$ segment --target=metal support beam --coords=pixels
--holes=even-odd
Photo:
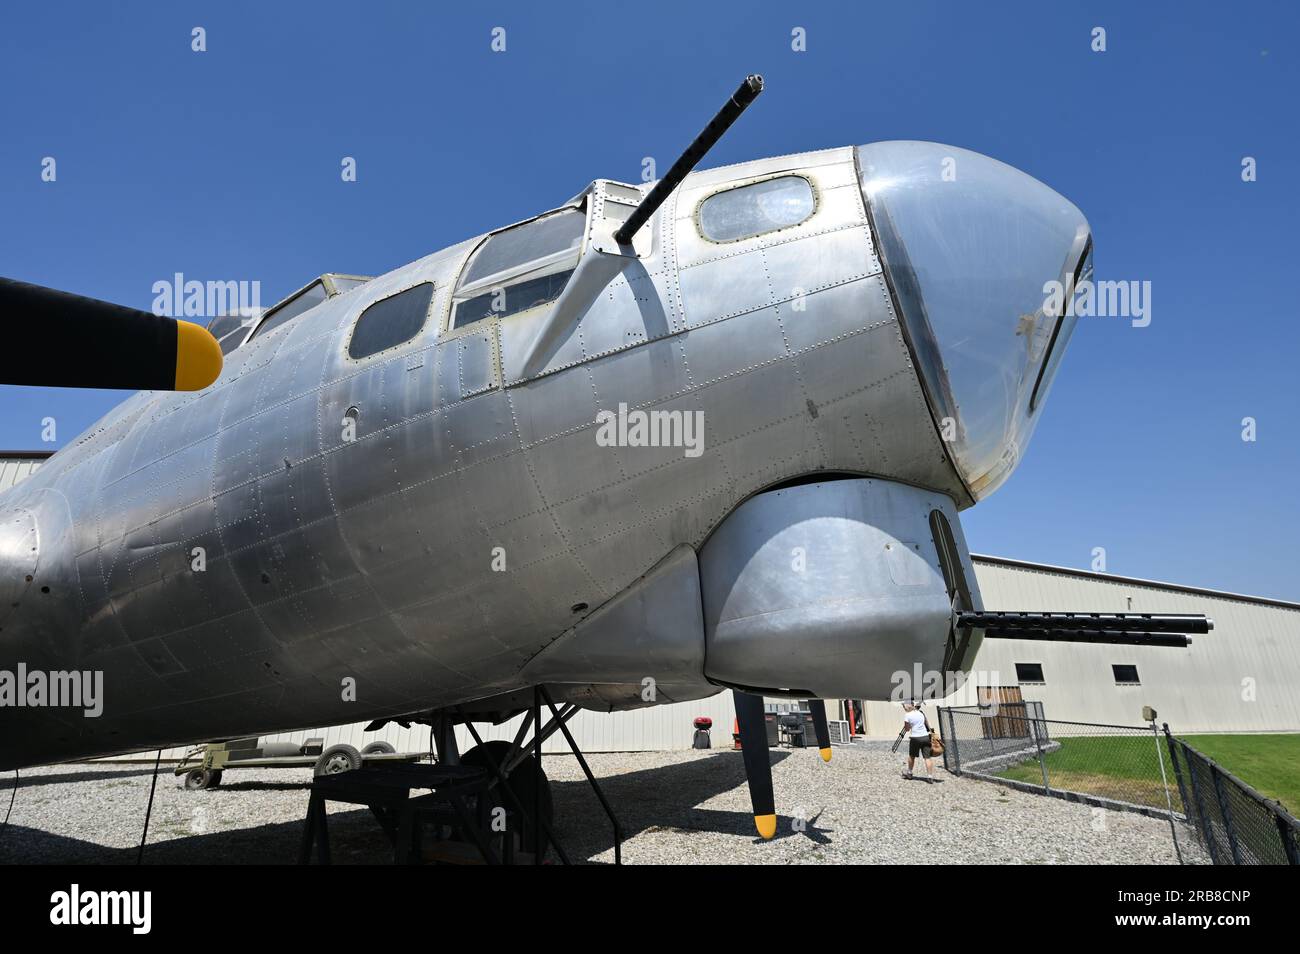
[[[620,824],[583,754],[567,727],[566,720],[562,720],[549,693],[544,686],[538,686],[540,691],[565,737],[572,751],[612,824],[614,837],[615,864],[621,866],[621,852],[622,832]]]

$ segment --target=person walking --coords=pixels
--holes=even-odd
[[[909,743],[907,769],[903,774],[903,778],[908,779],[914,778],[913,772],[915,761],[918,755],[924,757],[927,784],[942,781],[934,777],[930,727],[919,703],[907,700],[903,704],[904,714],[904,723],[900,736],[907,734]]]

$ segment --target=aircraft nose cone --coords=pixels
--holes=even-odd
[[[1051,302],[1088,272],[1092,237],[1085,216],[1069,200],[1027,174],[990,157],[935,142],[883,142],[858,147],[861,190],[870,209],[880,258],[897,298],[903,325],[911,340],[935,420],[947,422],[949,453],[973,497],[981,500],[1004,482],[1021,458],[1040,415],[1033,412],[1044,401],[1075,323],[1074,313]]]

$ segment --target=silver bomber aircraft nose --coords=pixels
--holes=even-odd
[[[860,180],[885,270],[921,373],[933,414],[962,477],[976,500],[987,496],[1008,478],[1024,451],[1075,321],[1073,314],[1058,316],[1047,304],[1052,282],[1068,287],[1090,268],[1091,242],[1087,220],[1071,202],[1032,177],[987,156],[939,143],[900,141],[858,146]]]

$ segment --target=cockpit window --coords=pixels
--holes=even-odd
[[[489,236],[473,254],[459,282],[454,298],[452,327],[460,327],[490,317],[502,317],[550,302],[558,298],[574,269],[580,254],[586,214],[580,209],[568,208]]]
[[[213,317],[206,328],[215,338],[219,339],[240,327],[243,320],[238,314],[224,314]]]
[[[808,180],[800,176],[782,176],[714,194],[704,200],[699,209],[699,228],[704,237],[715,242],[733,241],[800,224],[813,214],[815,207],[814,192]]]
[[[227,355],[245,342],[282,325],[328,299],[347,292],[371,280],[369,276],[326,273],[274,305],[268,309],[255,308],[247,309],[240,315],[219,315],[210,322],[208,329],[219,342],[223,355]],[[254,330],[249,334],[250,326]]]
[[[503,317],[551,302],[557,299],[573,272],[573,268],[568,270],[521,281],[457,302],[455,316],[455,326],[459,327],[490,317]]]
[[[230,314],[218,315],[209,322],[207,329],[219,343],[223,356],[227,355],[241,344],[247,335],[249,326],[258,320],[258,313],[253,313],[249,315]]]
[[[318,278],[297,294],[269,310],[249,340],[261,336],[323,302],[329,297],[322,280]]]
[[[423,326],[429,310],[434,286],[431,282],[425,282],[371,304],[360,315],[355,325],[348,349],[349,356],[354,359],[364,358],[396,346],[413,338]]]

